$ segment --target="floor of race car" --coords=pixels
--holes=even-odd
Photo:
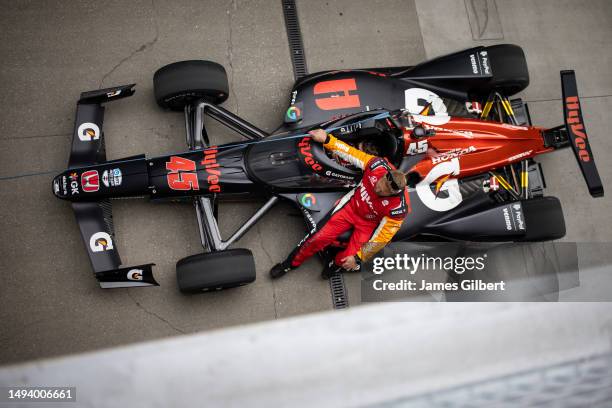
[[[183,296],[176,290],[175,261],[201,250],[192,205],[155,204],[142,200],[114,201],[115,227],[123,261],[128,265],[156,262],[155,275],[161,286],[156,288],[101,290],[94,278],[69,204],[52,197],[50,178],[65,167],[69,153],[75,103],[81,91],[136,82],[136,95],[107,106],[104,126],[109,160],[142,153],[152,156],[185,149],[183,115],[159,111],[153,98],[152,75],[159,66],[182,59],[211,59],[224,65],[229,73],[231,93],[225,107],[264,129],[273,130],[280,122],[289,100],[293,76],[280,1],[134,1],[127,5],[110,1],[63,2],[59,0],[36,4],[21,0],[5,3],[0,11],[3,36],[0,42],[0,330],[0,364],[104,348],[139,341],[332,309],[328,282],[319,279],[320,264],[316,258],[281,280],[272,282],[267,275],[268,268],[284,257],[303,236],[303,222],[297,211],[282,202],[235,245],[253,250],[258,278],[253,285],[200,296]],[[475,45],[512,42],[525,48],[532,83],[521,96],[529,102],[533,122],[548,127],[562,123],[559,69],[576,69],[586,125],[605,186],[612,180],[612,145],[607,122],[612,106],[612,44],[612,8],[607,0],[592,1],[585,5],[556,1],[450,0],[438,1],[298,0],[298,8],[309,71],[340,68],[410,65],[434,56]],[[612,237],[611,197],[591,200],[570,150],[542,158],[549,194],[558,196],[563,204],[568,231],[566,240],[605,242]],[[220,209],[221,227],[226,234],[236,228],[260,203],[223,204]],[[210,123],[210,134],[215,144],[231,141],[235,137],[215,123]],[[347,276],[351,307],[359,304],[359,276]],[[483,6],[490,6],[488,23],[483,23]]]

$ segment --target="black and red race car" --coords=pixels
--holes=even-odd
[[[411,212],[394,239],[403,241],[433,237],[446,240],[487,241],[543,241],[565,236],[564,218],[559,199],[544,195],[545,181],[535,157],[571,145],[592,196],[603,196],[603,189],[584,125],[574,71],[561,71],[565,124],[549,129],[532,126],[527,106],[519,99],[507,99],[527,87],[530,78],[522,48],[509,44],[467,49],[410,67],[359,69],[321,72],[309,75],[295,82],[283,125],[269,134],[219,106],[229,96],[227,77],[223,67],[211,61],[182,61],[162,67],[154,75],[154,92],[161,107],[184,112],[188,151],[154,158],[143,155],[108,161],[105,154],[103,129],[104,103],[134,94],[134,84],[82,93],[77,105],[75,126],[68,169],[52,180],[53,193],[60,198],[71,202],[95,275],[103,288],[156,285],[150,264],[128,267],[122,266],[113,230],[111,199],[148,196],[154,200],[190,200],[194,203],[204,252],[177,261],[178,287],[185,292],[199,292],[247,284],[255,279],[253,256],[248,249],[228,249],[280,199],[290,200],[302,211],[308,230],[314,230],[340,197],[360,182],[360,172],[314,143],[305,132],[319,126],[352,145],[373,150],[404,172],[418,172],[423,180],[408,190]],[[217,223],[217,205],[224,199],[265,199],[264,205],[227,239],[222,238]],[[212,146],[203,119],[207,115],[243,136],[246,141]]]

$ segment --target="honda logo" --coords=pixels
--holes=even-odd
[[[82,173],[81,178],[81,187],[84,192],[97,192],[99,189],[99,176],[97,170],[90,170]]]

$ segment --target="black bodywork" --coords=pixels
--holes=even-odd
[[[188,152],[148,159],[143,155],[110,161],[106,160],[103,129],[104,104],[134,94],[134,84],[84,93],[78,101],[71,154],[68,169],[53,179],[53,187],[55,196],[71,201],[95,273],[102,287],[156,286],[149,264],[128,268],[122,267],[114,235],[110,199],[147,196],[155,200],[194,200],[204,252],[222,251],[238,239],[280,199],[290,200],[303,212],[307,230],[314,230],[338,200],[360,180],[360,173],[338,163],[328,156],[320,144],[312,143],[305,133],[308,129],[320,126],[349,141],[355,129],[375,128],[378,121],[388,117],[390,111],[431,107],[431,101],[415,99],[407,106],[406,91],[412,88],[427,89],[441,96],[448,114],[455,116],[471,116],[464,102],[472,100],[487,101],[486,85],[494,73],[485,47],[479,47],[427,62],[415,67],[381,68],[317,73],[302,79],[295,84],[285,122],[271,135],[205,99],[185,107]],[[399,240],[428,237],[477,241],[516,241],[538,239],[530,230],[531,207],[545,205],[559,225],[557,236],[565,233],[560,203],[555,197],[543,197],[544,180],[537,162],[529,162],[530,190],[522,197],[509,197],[501,192],[485,191],[482,187],[489,174],[460,180],[462,204],[446,212],[435,211],[423,204],[415,190],[410,190],[411,213],[394,239]],[[252,217],[227,240],[221,239],[215,215],[218,202],[226,198],[260,198],[267,201]],[[243,136],[246,141],[211,147],[204,123],[204,116],[211,117]],[[409,168],[419,156],[405,156],[402,137],[391,138],[385,133],[387,156],[399,168]],[[529,123],[528,112],[522,103],[514,101],[517,122]]]

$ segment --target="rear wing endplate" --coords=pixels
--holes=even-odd
[[[575,73],[573,70],[561,71],[562,92],[564,111],[564,117],[565,125],[571,144],[573,150],[590,193],[594,197],[600,197],[604,195],[604,190],[595,162],[586,131],[581,111],[581,106],[578,94]]]

